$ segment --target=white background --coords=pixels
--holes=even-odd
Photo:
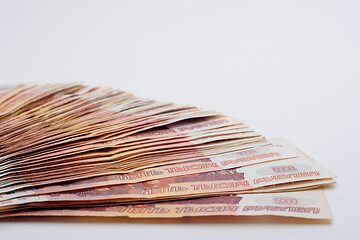
[[[358,239],[359,213],[359,162],[360,84],[360,1],[324,1],[310,0],[288,1],[208,1],[22,1],[0,1],[0,83],[81,81],[93,85],[105,85],[120,88],[144,97],[196,105],[202,108],[221,111],[231,116],[246,120],[255,129],[269,137],[282,136],[291,141],[339,176],[338,183],[326,191],[334,216],[332,223],[327,223],[277,218],[186,218],[178,220],[89,219],[85,218],[25,218],[0,221],[0,239],[214,239],[340,239]]]

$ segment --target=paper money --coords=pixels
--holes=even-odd
[[[92,216],[115,217],[150,218],[173,218],[189,216],[249,216],[270,215],[292,217],[315,219],[331,219],[332,215],[326,199],[322,190],[310,190],[312,191],[260,194],[247,194],[231,195],[178,201],[154,203],[152,204],[99,207],[68,209],[43,210],[35,211],[27,211],[0,215],[0,217],[23,216]]]
[[[121,199],[133,199],[137,201],[142,200],[154,199],[183,198],[198,196],[248,192],[254,189],[280,184],[305,181],[333,179],[335,175],[323,167],[312,161],[306,158],[300,157],[283,160],[273,161],[229,170],[225,170],[193,174],[143,182],[141,183],[116,185],[80,190],[76,190],[69,192],[63,192],[23,197],[16,198],[0,202],[0,210],[12,210],[18,206],[37,203],[39,207],[47,202],[59,202],[58,205],[65,201],[79,202],[94,201],[110,201],[125,202]]]
[[[246,123],[213,111],[202,110],[192,106],[182,105],[141,98],[121,90],[101,87],[90,87],[77,83],[67,84],[29,85],[25,84],[0,88],[0,215],[7,216],[35,213],[50,213],[56,215],[70,208],[74,215],[90,214],[99,207],[112,210],[102,211],[103,216],[114,214],[115,208],[140,204],[151,206],[158,204],[174,204],[174,200],[181,200],[180,204],[188,204],[190,200],[198,204],[211,199],[223,199],[223,203],[230,204],[235,194],[245,194],[242,199],[252,199],[263,194],[270,197],[274,194],[312,194],[318,199],[319,193],[307,190],[334,183],[336,176],[299,149],[283,139],[267,139],[249,127]],[[297,217],[298,212],[291,212],[291,216]],[[285,211],[280,211],[282,216],[287,216]],[[168,210],[171,216],[173,210]]]
[[[300,156],[309,160],[311,160],[308,156],[284,139],[279,138],[277,139],[270,139],[269,141],[271,145],[256,147],[246,150],[241,150],[233,153],[221,155],[200,160],[151,168],[126,174],[118,174],[92,178],[78,181],[73,181],[69,184],[54,184],[44,187],[35,188],[35,185],[19,185],[17,189],[33,187],[29,189],[17,191],[5,194],[0,194],[0,201],[7,200],[13,198],[24,196],[38,195],[48,193],[60,192],[73,190],[131,183],[135,183],[149,180],[167,178],[191,174],[198,173],[229,169],[270,161],[292,158]]]
[[[119,174],[97,177],[84,180],[74,181],[69,184],[55,184],[44,187],[35,188],[35,185],[30,184],[20,185],[7,189],[3,189],[3,191],[15,190],[27,187],[32,187],[31,189],[20,192],[5,194],[0,194],[0,201],[6,199],[22,195],[22,196],[54,192],[63,191],[68,191],[85,188],[132,183],[157,179],[166,178],[197,173],[214,171],[235,168],[263,162],[297,157],[302,154],[284,140],[277,140],[277,145],[271,145],[256,147],[252,147],[251,149],[241,150],[227,154],[218,155],[214,157],[210,157],[198,160],[156,167],[124,174]],[[254,145],[245,145],[248,146],[256,146]],[[283,145],[279,145],[280,141]]]

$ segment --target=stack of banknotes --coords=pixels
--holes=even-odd
[[[331,219],[331,212],[321,187],[335,182],[335,175],[292,144],[281,138],[266,138],[253,130],[243,121],[237,120],[213,111],[204,111],[193,106],[181,105],[140,98],[127,92],[110,88],[85,86],[79,83],[42,85],[26,84],[0,88],[0,217],[29,216],[124,216],[142,218],[230,215],[236,216],[251,215],[268,215],[320,219]]]

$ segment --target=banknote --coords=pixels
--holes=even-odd
[[[49,193],[70,191],[78,189],[84,189],[105,186],[116,185],[146,181],[157,179],[168,178],[185,175],[206,172],[236,168],[259,163],[296,157],[301,156],[311,161],[309,157],[286,140],[281,138],[275,138],[268,141],[273,144],[262,147],[258,147],[229,154],[226,154],[196,161],[157,167],[126,174],[120,174],[97,177],[84,180],[76,181],[70,182],[72,183],[50,185],[43,187],[37,188],[33,186],[24,190],[14,191],[7,193],[0,194],[0,201],[6,200],[23,196],[39,195]],[[32,185],[27,185],[28,187]]]
[[[324,194],[320,188],[315,190],[280,193],[256,194],[247,194],[229,195],[168,202],[163,202],[138,205],[130,205],[116,206],[67,209],[57,209],[29,211],[25,211],[13,213],[1,214],[0,217],[25,216],[91,216],[114,217],[151,218],[168,218],[204,216],[247,216],[270,215],[292,217],[314,219],[332,219],[332,214]]]
[[[268,162],[239,168],[194,174],[130,184],[115,185],[68,192],[62,192],[16,198],[0,202],[0,211],[11,210],[17,207],[31,203],[37,203],[39,208],[43,202],[62,202],[101,201],[103,202],[116,200],[121,203],[121,199],[134,199],[138,200],[155,199],[162,199],[178,197],[178,198],[235,193],[248,192],[253,189],[280,184],[305,181],[330,179],[335,178],[334,174],[315,162],[302,157],[288,159]]]

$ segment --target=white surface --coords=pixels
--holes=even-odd
[[[19,82],[45,82],[82,81],[94,85],[108,85],[133,92],[140,96],[181,103],[189,103],[207,109],[214,109],[247,121],[255,129],[270,137],[283,136],[301,148],[339,176],[339,183],[326,191],[334,216],[332,224],[308,224],[308,221],[265,218],[218,218],[167,220],[162,221],[118,219],[83,219],[41,218],[0,220],[0,239],[197,239],[255,238],[266,239],[358,239],[359,206],[359,171],[360,165],[358,141],[360,116],[359,78],[360,54],[360,1],[189,1],[0,1],[0,84]]]

